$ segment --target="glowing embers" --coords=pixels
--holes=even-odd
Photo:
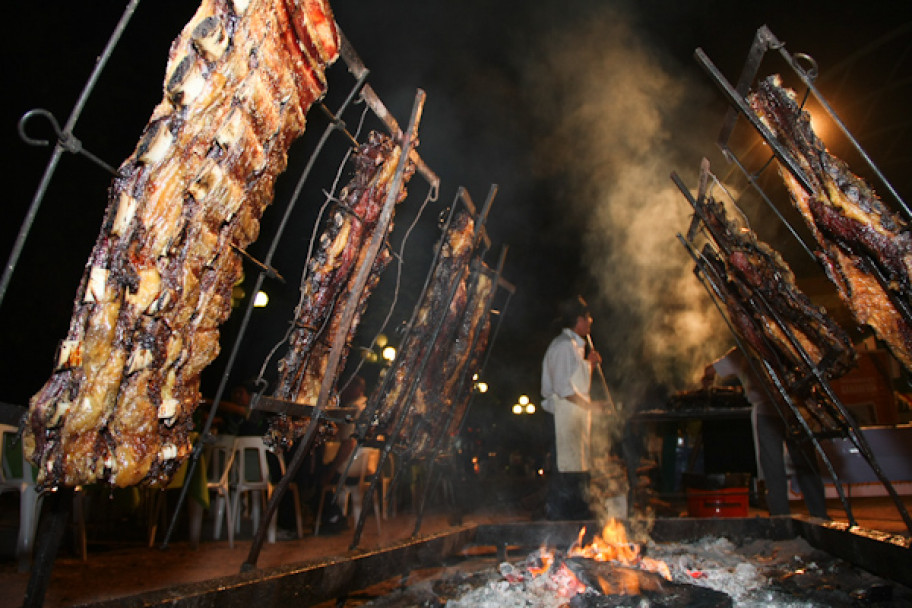
[[[606,595],[635,595],[640,593],[644,585],[654,590],[661,590],[661,582],[654,577],[642,576],[637,572],[656,573],[666,580],[672,580],[668,566],[663,562],[642,556],[639,545],[629,541],[623,523],[612,518],[603,527],[601,535],[597,536],[587,545],[581,545],[586,532],[585,527],[580,530],[577,542],[567,551],[565,559],[558,556],[551,550],[542,546],[537,557],[532,555],[527,570],[534,576],[551,576],[560,595],[568,598],[591,589]]]
[[[456,599],[447,599],[448,608],[473,608],[483,606],[533,606],[545,608],[584,608],[657,606],[682,607],[688,606],[717,607],[732,607],[732,598],[723,592],[673,581],[668,567],[664,562],[644,557],[638,545],[629,541],[624,524],[612,519],[589,545],[582,545],[585,529],[581,530],[577,540],[566,553],[543,547],[518,563],[502,562],[498,568],[499,579],[476,588]]]
[[[667,580],[672,580],[671,572],[665,562],[641,555],[640,546],[628,540],[625,528],[621,521],[611,518],[604,527],[600,536],[595,537],[589,545],[582,547],[574,547],[567,553],[571,557],[583,557],[599,562],[612,562],[650,572],[657,573]],[[585,527],[579,533],[578,543],[581,543],[585,533]]]

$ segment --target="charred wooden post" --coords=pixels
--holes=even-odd
[[[44,523],[38,536],[34,560],[22,608],[39,608],[43,605],[45,596],[58,550],[73,510],[75,490],[71,488],[62,488],[47,497],[49,505],[47,512],[49,517]]]

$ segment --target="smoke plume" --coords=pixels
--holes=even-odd
[[[657,384],[678,389],[693,382],[697,370],[723,350],[727,334],[720,316],[692,271],[694,264],[675,235],[687,231],[692,209],[669,177],[673,170],[694,185],[700,158],[714,152],[707,149],[722,119],[717,109],[707,110],[712,93],[681,65],[659,55],[616,9],[606,9],[555,35],[530,70],[528,77],[553,84],[555,93],[543,98],[538,111],[560,115],[556,130],[542,138],[539,152],[566,180],[564,200],[557,201],[585,227],[582,235],[585,259],[595,287],[588,295],[596,316],[595,335],[615,400],[636,407]]]

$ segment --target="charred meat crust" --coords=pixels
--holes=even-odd
[[[837,286],[840,296],[859,323],[870,326],[907,370],[912,368],[912,322],[907,311],[912,309],[912,236],[905,222],[888,208],[862,179],[852,173],[844,162],[830,154],[811,128],[809,114],[799,109],[794,92],[782,87],[779,76],[765,78],[748,97],[751,107],[793,157],[810,181],[811,191],[807,192],[785,168],[779,168],[794,205],[815,237],[819,247],[817,254],[830,280]]]
[[[193,412],[199,401],[199,374],[218,354],[219,327],[230,314],[230,292],[242,269],[235,247],[244,248],[258,236],[260,215],[272,199],[275,178],[285,169],[288,146],[304,131],[304,116],[312,103],[325,93],[324,69],[338,54],[338,36],[328,4],[320,0],[205,0],[171,46],[161,101],[154,110],[133,154],[122,164],[111,186],[105,219],[78,290],[68,334],[58,350],[56,366],[46,385],[31,399],[26,426],[27,455],[39,468],[39,484],[46,488],[103,482],[118,486],[166,483],[189,451]],[[321,25],[319,43],[300,40],[305,30],[290,24],[285,4],[294,5],[298,21],[306,21],[311,10]],[[324,51],[316,60],[307,54],[306,47],[318,47]]]

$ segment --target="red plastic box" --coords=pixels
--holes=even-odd
[[[688,512],[690,517],[710,518],[715,517],[748,517],[749,492],[747,488],[734,487],[709,490],[703,490],[690,488],[686,489]]]

